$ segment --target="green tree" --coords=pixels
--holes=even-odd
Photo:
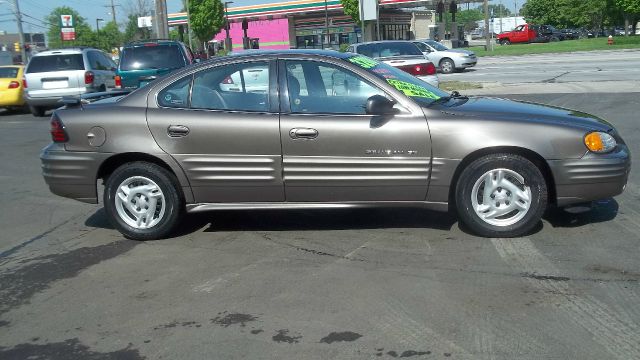
[[[502,4],[489,4],[488,6],[489,10],[489,14],[492,15],[497,18],[500,17],[508,17],[512,16],[512,13],[509,8]],[[481,12],[482,13],[484,13],[483,8],[482,6],[478,8]]]
[[[148,28],[138,28],[138,14],[129,14],[128,19],[123,36],[123,41],[126,43],[139,40],[151,38],[151,30]]]
[[[190,22],[192,31],[201,43],[209,41],[222,29],[225,23],[224,10],[224,6],[221,0],[190,0],[189,4]]]
[[[49,25],[48,30],[48,42],[50,48],[59,48],[65,46],[96,46],[96,37],[91,28],[87,23],[85,18],[81,17],[78,12],[67,6],[56,7],[45,19]],[[72,15],[76,34],[76,41],[62,41],[61,37],[60,16],[62,15]]]
[[[468,10],[464,10],[460,11],[456,14],[456,19],[459,24],[463,24],[466,31],[469,31],[477,28],[477,22],[483,20],[484,20],[484,16],[481,10],[475,9]]]
[[[340,0],[344,11],[345,15],[349,15],[352,19],[357,25],[361,25],[361,23],[359,15],[359,1],[357,0]]]
[[[640,0],[615,0],[616,5],[620,8],[624,14],[625,30],[627,30],[630,21],[633,26],[632,34],[635,34],[637,23],[640,18]]]
[[[111,52],[112,49],[118,47],[122,44],[123,39],[123,35],[120,31],[116,23],[111,21],[95,33],[96,39],[95,46],[107,52]]]
[[[528,23],[537,24],[546,24],[557,25],[558,22],[559,0],[528,0],[521,9],[521,13],[522,15]]]

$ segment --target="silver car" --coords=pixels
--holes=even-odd
[[[46,110],[62,106],[59,102],[64,96],[79,95],[87,93],[105,91],[115,87],[115,75],[116,65],[107,54],[99,50],[91,48],[72,48],[40,52],[31,58],[26,68],[24,78],[25,90],[25,100],[34,116],[44,116]]]
[[[65,99],[68,107],[54,111],[51,121],[52,142],[41,154],[43,175],[52,193],[90,203],[98,203],[97,180],[105,183],[103,203],[108,217],[116,229],[132,239],[153,239],[167,236],[179,225],[182,213],[215,210],[343,208],[377,206],[387,207],[410,206],[441,211],[456,210],[461,221],[478,234],[497,238],[522,235],[535,228],[548,205],[564,207],[618,195],[625,188],[631,164],[629,150],[617,130],[608,122],[582,112],[506,100],[449,94],[396,68],[361,55],[317,50],[282,50],[227,56],[178,70],[126,96],[85,104],[84,99]],[[250,73],[259,74],[248,83],[242,80]]]
[[[435,40],[415,40],[414,42],[426,57],[438,67],[442,73],[449,74],[458,71],[464,71],[464,69],[472,67],[476,65],[478,60],[474,52],[468,50],[458,49],[450,49]]]
[[[394,41],[389,40],[385,41],[378,41],[352,44],[346,51],[356,53],[381,61],[413,75],[435,87],[439,87],[439,81],[436,72],[436,68],[435,64],[425,57],[416,45],[408,41]]]

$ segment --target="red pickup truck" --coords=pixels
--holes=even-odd
[[[552,37],[552,32],[544,26],[525,24],[516,27],[514,30],[498,34],[495,41],[502,45],[508,45],[514,43],[549,42]]]

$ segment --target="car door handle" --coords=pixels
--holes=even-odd
[[[181,125],[170,125],[167,130],[168,135],[171,137],[183,137],[189,134],[189,128],[185,126]]]
[[[289,131],[290,138],[294,139],[314,139],[318,136],[318,132],[316,129],[308,128],[294,128]]]

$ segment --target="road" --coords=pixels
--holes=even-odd
[[[640,50],[583,52],[560,54],[549,54],[497,57],[480,57],[477,66],[462,73],[456,73],[448,75],[440,74],[440,81],[496,82],[506,84],[555,83],[582,82],[604,82],[611,83],[623,81],[640,81]],[[516,46],[536,46],[534,45],[512,45]]]
[[[109,226],[101,206],[84,204],[50,195],[40,175],[38,152],[48,141],[48,121],[25,115],[0,114],[0,359],[189,359],[394,359],[640,359],[640,264],[638,257],[640,234],[640,192],[638,166],[634,167],[627,190],[617,198],[599,202],[594,210],[580,215],[551,210],[535,233],[523,239],[488,239],[475,237],[462,230],[453,216],[420,210],[394,209],[217,212],[188,217],[176,238],[145,242],[127,241]],[[640,133],[637,120],[640,98],[637,94],[520,95],[516,98],[569,107],[603,116],[617,126],[636,157],[640,154]]]

